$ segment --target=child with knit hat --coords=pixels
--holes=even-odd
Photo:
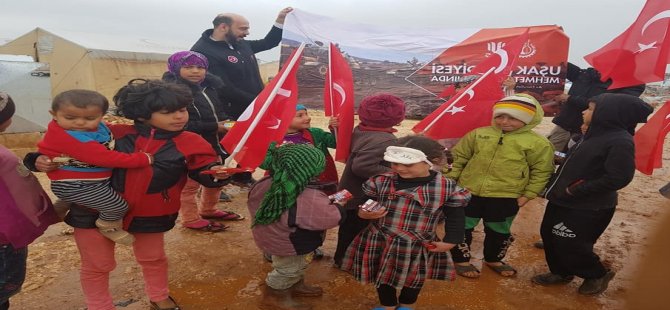
[[[514,239],[510,232],[512,222],[521,207],[534,198],[542,191],[554,169],[553,158],[553,147],[546,138],[531,130],[542,121],[543,111],[540,105],[531,95],[517,94],[502,99],[494,104],[492,125],[475,129],[466,134],[451,151],[454,157],[451,171],[443,171],[445,175],[458,181],[459,185],[471,191],[472,199],[465,209],[466,219],[466,231],[464,241],[451,250],[457,273],[462,276],[470,278],[479,278],[479,270],[470,263],[471,255],[470,248],[473,230],[483,218],[485,235],[484,246],[484,263],[496,272],[505,277],[513,276],[518,272],[502,260]]]
[[[254,217],[252,231],[256,245],[265,253],[269,253],[272,257],[273,270],[267,275],[266,282],[269,292],[276,295],[311,296],[320,296],[324,292],[320,287],[305,285],[304,280],[305,271],[312,259],[314,250],[323,244],[326,230],[337,226],[342,218],[343,208],[338,204],[344,202],[331,202],[327,195],[315,183],[315,179],[325,168],[325,157],[322,151],[308,144],[285,144],[271,150],[271,160],[268,164],[269,174],[254,184],[249,193],[248,204],[249,213]]]
[[[58,218],[52,206],[49,196],[45,193],[36,177],[23,165],[16,155],[4,146],[0,145],[0,309],[4,310],[9,309],[9,298],[19,292],[26,276],[26,264],[29,244],[42,235],[49,225],[58,222]],[[0,92],[0,133],[5,131],[11,125],[11,119],[15,111],[15,106],[11,97],[6,92]]]
[[[405,105],[402,99],[390,94],[383,93],[364,98],[359,105],[358,112],[360,123],[354,129],[351,140],[351,152],[347,160],[340,182],[338,190],[346,189],[354,196],[345,206],[347,214],[344,221],[339,227],[337,247],[334,257],[335,266],[340,266],[346,250],[356,235],[368,225],[370,221],[357,217],[358,207],[366,201],[361,185],[372,176],[390,171],[390,167],[384,163],[383,156],[386,147],[394,144],[397,139],[394,134],[397,130],[393,128],[401,123],[405,117]]]

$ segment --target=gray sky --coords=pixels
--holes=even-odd
[[[297,0],[278,1],[274,0],[188,0],[122,0],[106,1],[80,0],[53,0],[49,1],[27,0],[10,1],[6,0],[1,3],[0,16],[0,42],[15,38],[37,27],[54,30],[64,30],[95,33],[124,34],[132,33],[147,38],[167,38],[171,40],[184,42],[184,49],[189,49],[204,29],[211,28],[211,21],[216,14],[224,12],[234,12],[246,16],[251,22],[251,39],[263,37],[267,33],[277,14],[283,7],[290,6],[316,14],[329,16],[349,22],[384,25],[404,25],[408,27],[463,28],[491,28],[553,24],[560,25],[571,39],[569,60],[585,67],[583,56],[601,47],[627,28],[634,21],[644,4],[645,0],[412,0],[339,0],[335,1]],[[268,61],[278,59],[278,49],[258,55],[262,59]]]

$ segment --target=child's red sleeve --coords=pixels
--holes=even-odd
[[[94,141],[88,142],[82,142],[71,136],[64,131],[57,131],[47,131],[44,138],[38,145],[41,150],[46,150],[45,154],[51,157],[62,156],[72,157],[85,163],[101,167],[112,168],[139,168],[151,165],[151,159],[146,153],[134,153],[130,154],[111,150],[99,143]]]

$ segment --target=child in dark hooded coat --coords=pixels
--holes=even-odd
[[[583,112],[584,124],[589,126],[581,142],[573,147],[565,161],[548,183],[546,198],[549,200],[541,226],[541,235],[544,242],[545,255],[550,272],[534,276],[531,281],[541,285],[565,284],[571,282],[574,276],[583,277],[584,281],[577,292],[586,295],[594,295],[605,291],[615,272],[605,267],[593,250],[594,245],[608,226],[613,216],[617,202],[617,190],[624,188],[632,181],[635,169],[635,155],[633,136],[636,125],[645,121],[653,109],[641,99],[630,95],[605,93],[592,98],[588,109]]]

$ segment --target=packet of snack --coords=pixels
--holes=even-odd
[[[372,212],[377,211],[382,208],[381,204],[378,203],[378,202],[371,199],[368,199],[364,204],[359,207],[365,211],[370,212]]]
[[[337,203],[345,201],[353,197],[353,196],[348,190],[344,189],[340,191],[328,196],[328,198],[332,201]]]

